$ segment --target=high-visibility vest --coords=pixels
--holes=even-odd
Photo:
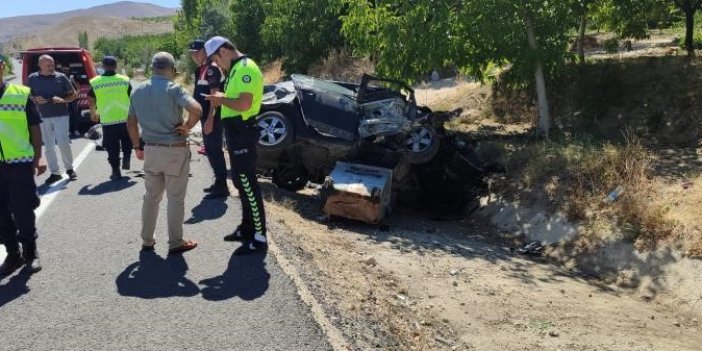
[[[25,108],[30,94],[30,88],[24,86],[12,84],[8,84],[4,94],[0,100],[0,162],[13,163],[22,163],[33,162],[35,156],[33,147],[30,140],[30,136],[27,113]]]
[[[90,80],[90,84],[95,94],[96,98],[97,111],[100,116],[100,123],[104,125],[108,125],[124,123],[127,121],[130,104],[130,99],[128,94],[129,82],[129,78],[125,76],[117,74],[112,76],[99,76]]]
[[[255,116],[259,113],[262,101],[263,93],[263,76],[259,68],[253,60],[244,57],[236,62],[231,68],[227,81],[226,80],[224,95],[229,98],[238,98],[241,93],[250,93],[253,97],[251,107],[245,111],[238,111],[227,107],[223,105],[221,107],[221,119],[240,117],[245,121]]]

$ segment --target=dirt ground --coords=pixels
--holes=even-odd
[[[671,308],[668,304],[565,271],[557,266],[520,256],[513,252],[513,244],[476,219],[432,220],[419,213],[405,211],[394,214],[384,226],[374,226],[347,221],[329,220],[319,209],[319,199],[311,188],[295,195],[266,185],[270,219],[286,226],[289,231],[275,234],[273,239],[281,254],[291,260],[331,320],[350,342],[354,350],[698,350],[702,342],[701,326],[694,306]]]
[[[620,279],[590,278],[544,258],[525,257],[516,253],[523,239],[500,232],[479,216],[444,219],[430,218],[425,214],[406,210],[394,213],[382,227],[337,219],[331,220],[321,212],[317,191],[312,187],[298,193],[282,191],[269,184],[265,186],[271,220],[284,225],[289,230],[273,235],[278,254],[284,256],[296,267],[308,289],[321,304],[325,314],[351,344],[339,350],[699,350],[702,343],[702,300],[679,301],[663,294],[653,297],[620,283]],[[524,133],[532,123],[503,124],[485,117],[490,88],[466,81],[442,80],[420,86],[415,90],[418,102],[438,110],[457,111],[462,129],[474,135],[508,135]],[[701,162],[697,150],[671,150],[670,154],[660,151],[656,158],[659,201],[670,202],[672,215],[694,225],[700,217],[698,202],[702,197]],[[649,47],[638,42],[634,49],[641,53],[666,41],[655,37]]]

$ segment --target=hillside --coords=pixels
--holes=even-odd
[[[168,16],[175,14],[177,9],[163,7],[151,4],[128,1],[120,1],[115,3],[77,10],[51,14],[23,16],[0,18],[0,43],[6,43],[18,38],[25,38],[29,36],[41,36],[47,33],[64,32],[74,29],[72,37],[76,37],[79,28],[83,30],[88,29],[90,36],[90,29],[99,27],[84,25],[74,28],[64,28],[66,22],[73,18],[91,19],[91,24],[99,22],[102,30],[109,33],[119,30],[120,26],[131,27],[123,22],[133,18]],[[57,40],[58,35],[43,41],[50,42]],[[112,19],[119,18],[122,22]],[[135,29],[141,28],[133,25]],[[111,17],[106,21],[105,17]],[[133,22],[142,23],[140,21]]]
[[[49,46],[78,46],[78,33],[82,31],[87,31],[91,44],[100,37],[113,38],[125,35],[155,34],[173,31],[173,25],[171,21],[163,22],[149,22],[132,19],[113,17],[82,16],[78,17],[73,17],[35,34],[18,38],[12,42],[22,48],[42,47]]]

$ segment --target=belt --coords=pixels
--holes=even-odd
[[[173,143],[169,144],[165,143],[145,143],[146,146],[166,147],[187,147],[190,145],[186,142],[176,142],[178,143]]]

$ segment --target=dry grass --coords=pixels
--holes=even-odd
[[[570,220],[582,223],[584,227],[582,235],[593,235],[602,240],[619,239],[636,243],[638,249],[653,249],[660,243],[672,237],[678,227],[678,223],[668,216],[668,208],[656,201],[653,187],[651,154],[633,133],[626,133],[624,143],[619,145],[608,142],[598,142],[588,139],[574,139],[544,142],[533,142],[514,152],[508,157],[508,171],[516,186],[508,190],[517,193],[520,188],[532,193],[545,195],[554,207],[564,211]],[[621,189],[620,194],[611,198],[607,197],[616,189]]]
[[[282,67],[283,62],[279,59],[265,65],[262,68],[264,80],[264,84],[274,84],[282,81],[285,76],[285,72]]]
[[[325,79],[352,82],[358,82],[364,73],[372,74],[375,69],[370,59],[363,57],[354,57],[344,51],[334,51],[329,54],[328,57],[323,59],[319,62],[312,65],[309,69],[309,75]]]

